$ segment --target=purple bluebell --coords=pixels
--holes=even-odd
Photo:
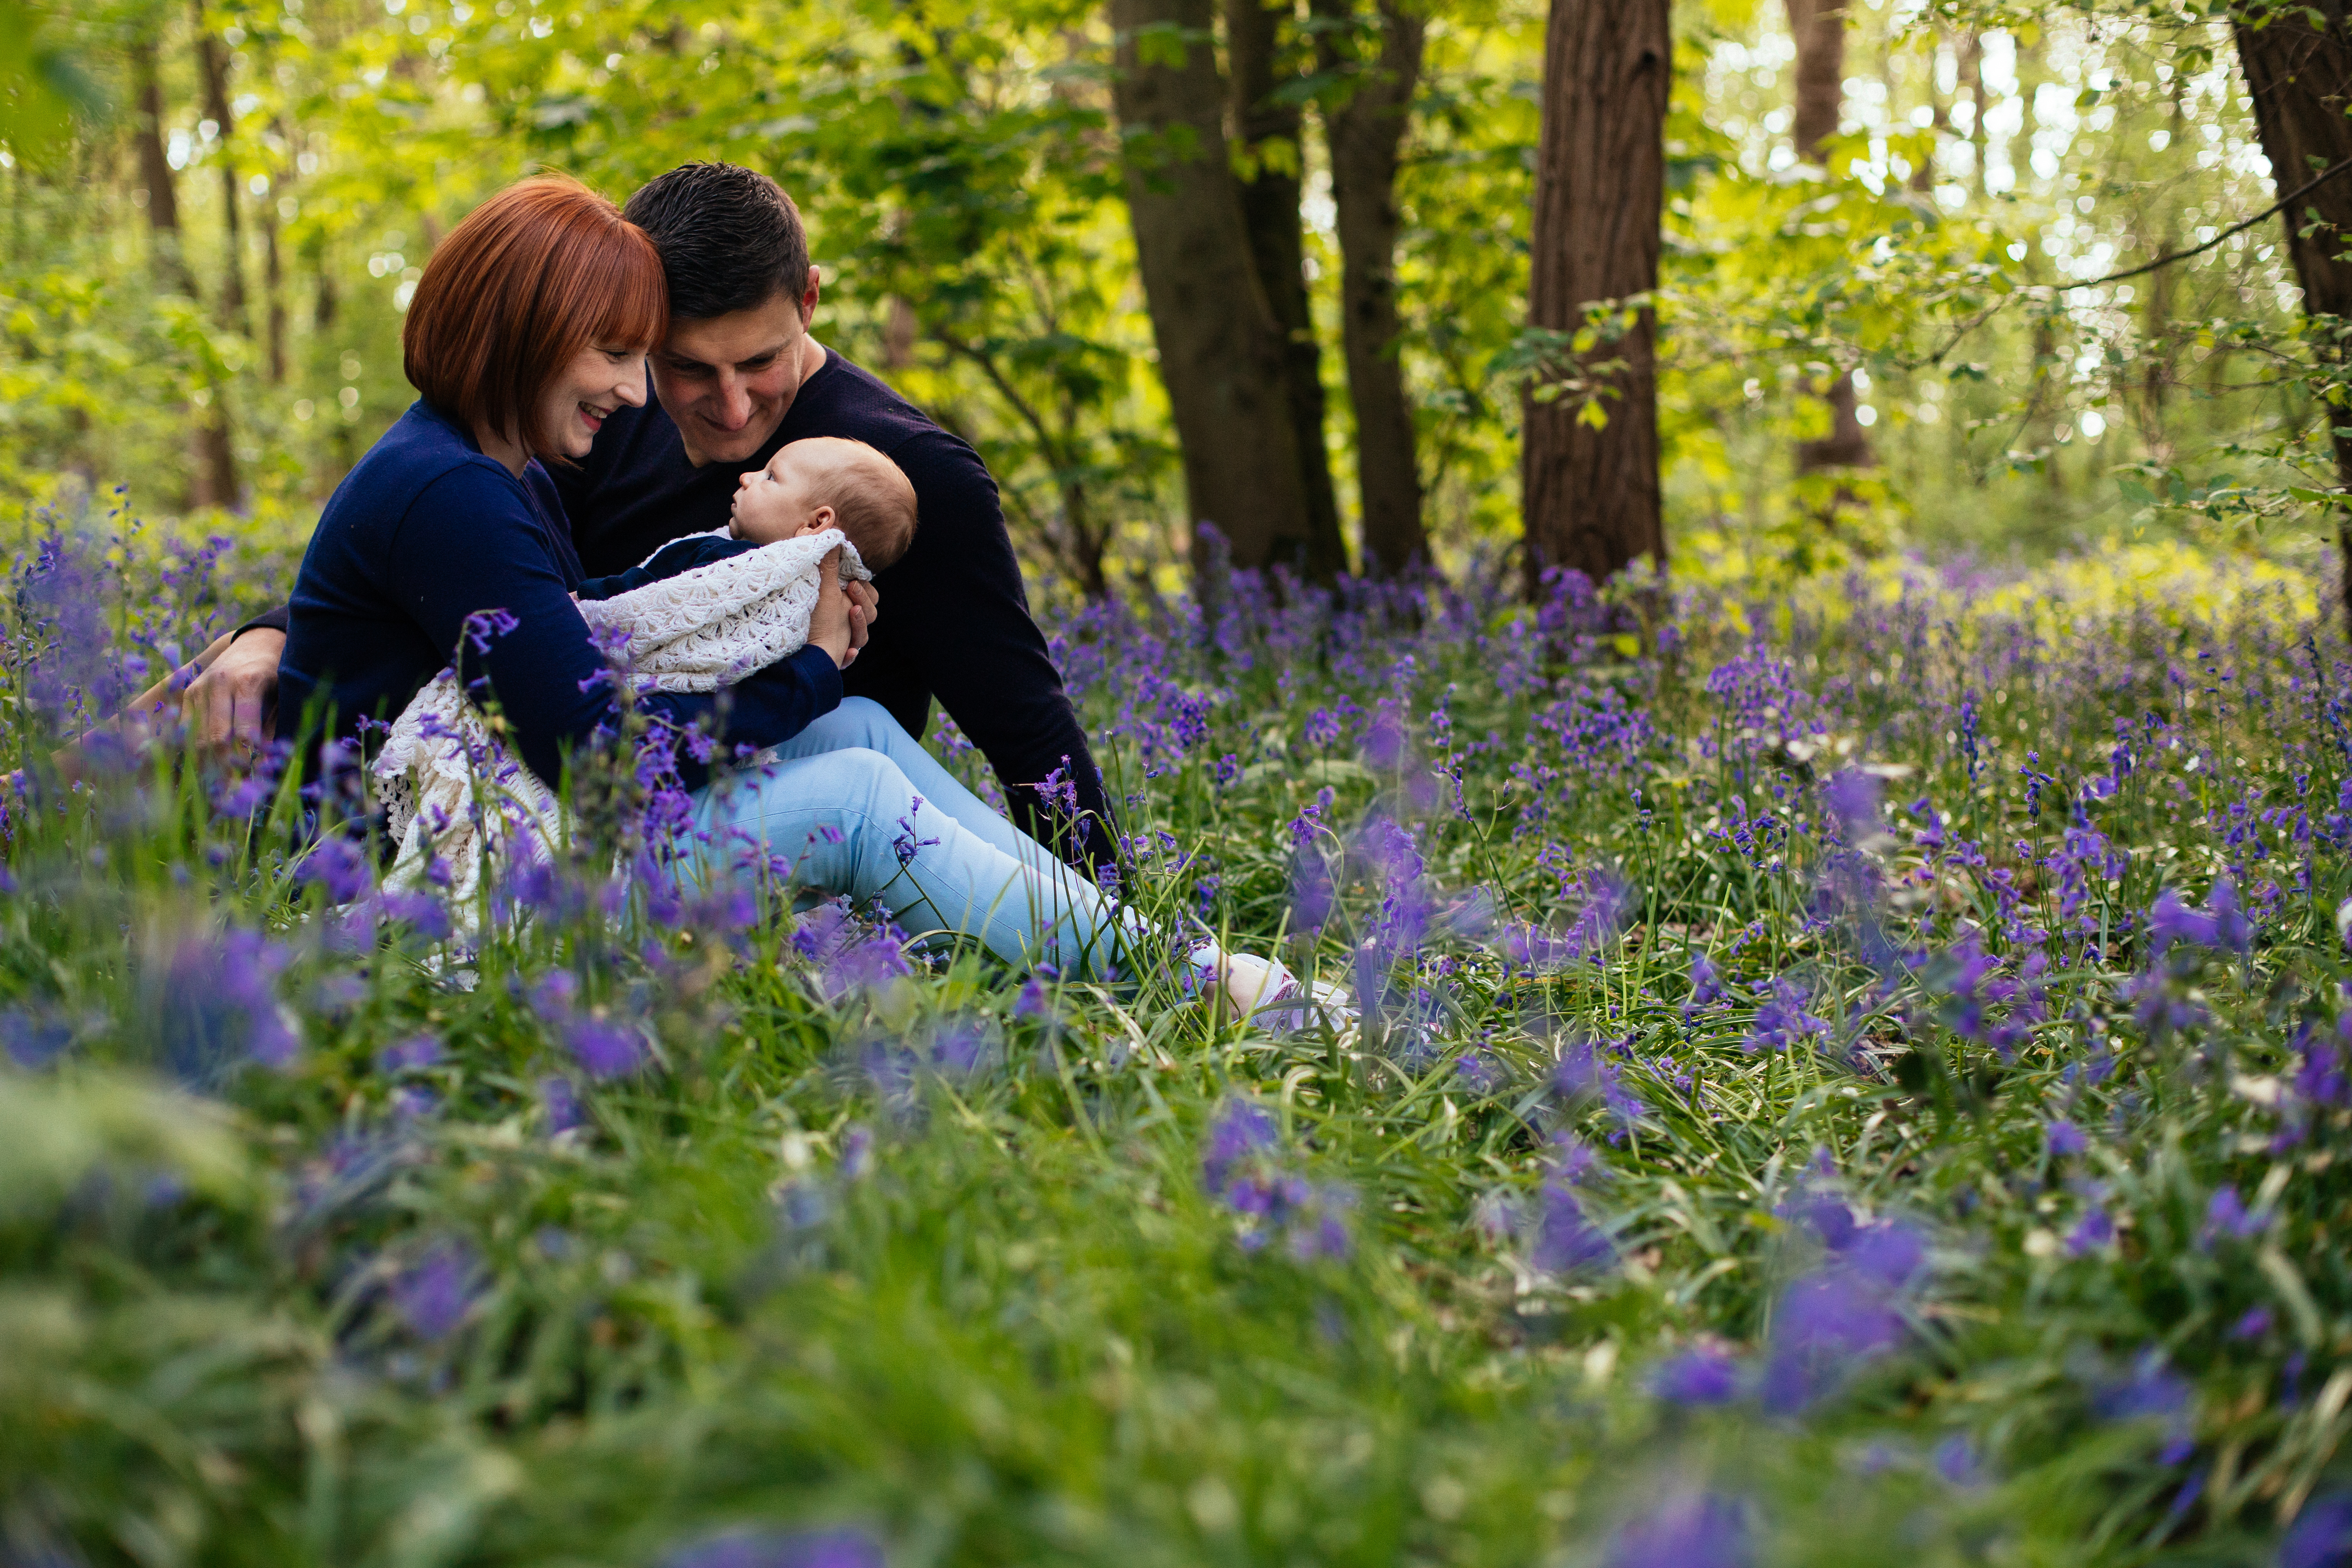
[[[321,885],[331,904],[346,905],[367,894],[373,885],[373,870],[363,847],[342,836],[331,835],[322,837],[302,859],[297,871],[297,880],[304,883],[316,882]]]
[[[2276,1568],[2344,1568],[2352,1563],[2352,1492],[2330,1491],[2306,1503],[2285,1531],[2278,1549]]]
[[[1846,842],[1855,845],[1884,831],[1880,814],[1881,779],[1859,769],[1848,769],[1835,773],[1823,784],[1823,799]]]
[[[394,1278],[390,1289],[392,1302],[411,1331],[426,1341],[440,1342],[457,1331],[471,1311],[477,1289],[478,1266],[470,1247],[453,1237],[436,1241]]]
[[[1956,1486],[1972,1485],[1980,1479],[1980,1460],[1975,1446],[1964,1434],[1952,1434],[1938,1443],[1933,1453],[1933,1461],[1937,1473],[1946,1481]]]
[[[709,1537],[675,1551],[662,1559],[658,1568],[886,1568],[885,1553],[871,1535],[854,1528],[811,1531],[734,1531]]]
[[[2258,1340],[2268,1334],[2273,1323],[2273,1312],[2265,1306],[2258,1305],[2248,1310],[2236,1320],[2229,1331],[2229,1338],[2238,1341]]]
[[[1603,1562],[1605,1568],[1751,1568],[1758,1559],[1744,1503],[1718,1494],[1699,1492],[1675,1497],[1644,1516],[1622,1526],[1611,1538]]]
[[[2084,1213],[2065,1238],[2064,1247],[2070,1257],[2082,1258],[2103,1248],[2113,1241],[2116,1232],[2114,1219],[2104,1208],[2092,1208]]]
[[[1659,1364],[1651,1373],[1648,1385],[1652,1393],[1670,1403],[1685,1406],[1707,1406],[1729,1404],[1738,1394],[1738,1368],[1736,1361],[1721,1351],[1705,1347],[1696,1347],[1680,1352]]]
[[[1567,1183],[1556,1178],[1546,1182],[1538,1192],[1528,1256],[1535,1268],[1549,1273],[1570,1274],[1601,1267],[1613,1258],[1616,1248],[1607,1234],[1589,1218],[1574,1189]]]
[[[0,1009],[0,1047],[17,1067],[29,1070],[43,1068],[60,1055],[73,1040],[72,1027],[57,1018],[37,1016],[20,1008]]]
[[[2207,1243],[2221,1238],[2249,1239],[2260,1234],[2268,1226],[2268,1216],[2252,1214],[2246,1209],[2235,1185],[2225,1185],[2212,1193],[2208,1204],[2201,1236]]]
[[[171,957],[161,988],[162,1041],[165,1060],[182,1080],[203,1088],[214,1085],[247,1060],[278,1069],[290,1066],[300,1047],[291,1014],[276,997],[276,981],[293,957],[289,949],[255,931],[233,928],[217,938],[198,935],[183,941]]]
[[[2044,1128],[2048,1151],[2054,1159],[2082,1155],[2088,1147],[2087,1140],[2083,1131],[2070,1121],[2061,1118],[2051,1121]]]
[[[1252,1158],[1270,1152],[1278,1143],[1278,1132],[1275,1121],[1263,1108],[1244,1100],[1228,1100],[1213,1118],[1208,1142],[1202,1156],[1202,1178],[1204,1189],[1213,1195],[1224,1195],[1238,1167]]]
[[[1769,1344],[1759,1392],[1765,1410],[1775,1415],[1797,1415],[1833,1390],[1857,1364],[1893,1350],[1903,1338],[1903,1320],[1893,1307],[1845,1269],[1833,1268],[1798,1281],[1781,1295],[1774,1310]]]
[[[444,1059],[445,1050],[439,1039],[428,1032],[384,1047],[377,1053],[376,1069],[386,1076],[429,1068],[439,1064]]]
[[[551,1075],[541,1079],[539,1087],[541,1109],[550,1136],[562,1134],[587,1125],[589,1118],[572,1080],[561,1075]]]
[[[568,1020],[564,1027],[564,1042],[583,1070],[593,1079],[608,1079],[634,1073],[644,1064],[646,1052],[643,1036],[634,1027],[616,1020],[591,1014],[577,1016]]]

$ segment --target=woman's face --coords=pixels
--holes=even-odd
[[[642,349],[592,343],[559,370],[543,395],[541,427],[551,433],[557,455],[574,458],[586,457],[604,421],[621,405],[642,406],[646,399],[646,353]]]

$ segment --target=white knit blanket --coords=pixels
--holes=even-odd
[[[477,896],[488,856],[544,861],[569,830],[551,790],[499,743],[450,668],[419,690],[394,724],[370,771],[398,851],[384,887],[402,891],[425,882],[436,858],[446,870],[446,893],[462,910]],[[824,555],[839,547],[842,580],[870,580],[871,574],[839,530],[770,544],[604,600],[580,602],[578,609],[614,665],[638,689],[678,692],[713,692],[805,647]]]

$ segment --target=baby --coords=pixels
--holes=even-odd
[[[900,559],[910,544],[917,526],[917,500],[911,483],[897,465],[866,443],[838,437],[809,437],[785,445],[764,468],[741,474],[727,532],[695,535],[671,542],[633,569],[583,583],[572,597],[581,601],[603,601],[769,544],[838,528],[870,574],[879,573]]]
[[[731,537],[763,545],[837,527],[870,572],[879,573],[901,558],[911,542],[917,525],[917,500],[911,483],[897,465],[865,442],[837,437],[809,437],[784,445],[764,468],[740,476],[729,529]]]

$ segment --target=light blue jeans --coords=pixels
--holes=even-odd
[[[1116,911],[1097,888],[961,784],[877,702],[853,696],[773,751],[775,760],[696,792],[698,874],[755,879],[765,861],[782,861],[793,888],[847,895],[859,905],[878,898],[901,927],[917,937],[969,933],[1006,962],[1026,966],[1049,959],[1067,973],[1100,976],[1143,929],[1132,915]]]

